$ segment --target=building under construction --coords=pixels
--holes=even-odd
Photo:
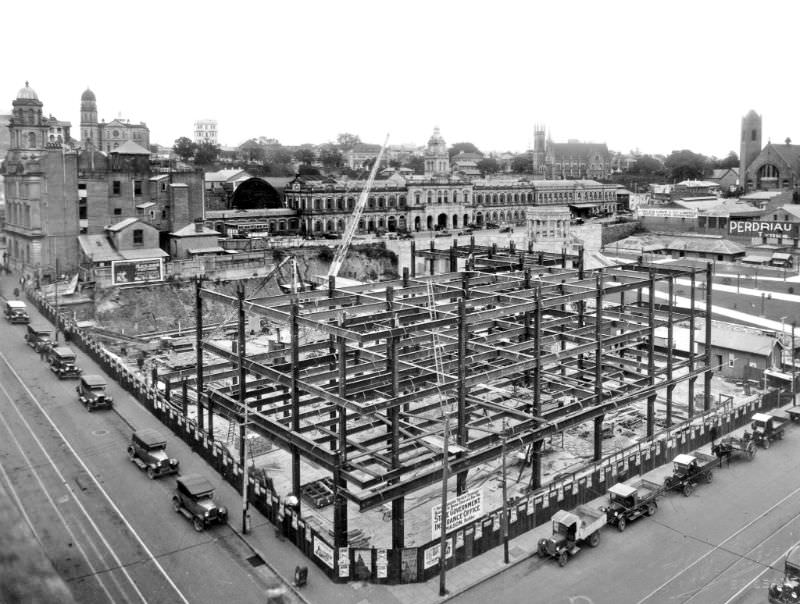
[[[584,269],[582,256],[471,246],[412,251],[412,261],[399,280],[339,287],[332,277],[326,287],[260,298],[231,297],[197,284],[197,364],[189,398],[199,400],[197,426],[211,434],[215,416],[242,423],[291,452],[292,493],[301,494],[301,459],[327,471],[335,488],[333,519],[334,547],[347,547],[348,499],[364,511],[391,505],[391,547],[404,548],[404,503],[407,496],[455,475],[458,494],[466,489],[468,473],[479,465],[499,458],[504,450],[528,451],[532,490],[541,484],[541,447],[545,439],[586,422],[594,422],[594,460],[602,458],[601,426],[606,412],[637,402],[646,402],[646,435],[654,434],[656,393],[666,400],[666,425],[673,423],[672,394],[677,383],[688,379],[688,416],[694,415],[696,379],[702,375],[703,408],[710,407],[709,352],[679,356],[672,349],[672,326],[687,321],[694,340],[695,322],[711,304],[711,271],[661,265],[634,265]],[[239,346],[230,349],[203,337],[203,301],[223,302],[239,312]],[[249,313],[290,334],[288,347],[249,355],[244,324]],[[691,280],[690,308],[677,308],[672,302],[677,278]],[[654,331],[661,326],[667,329],[667,347],[654,347]],[[169,382],[188,375],[183,372],[161,377]]]

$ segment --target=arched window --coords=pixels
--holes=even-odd
[[[320,210],[321,208],[321,200],[317,198],[315,198],[313,202],[314,204],[314,210]]]
[[[331,198],[327,198],[326,201],[326,209],[328,210],[332,210],[333,208],[333,199]]]
[[[368,206],[370,209],[374,209],[375,207],[375,199],[374,197],[370,197],[368,201]]]
[[[320,232],[322,229],[322,222],[318,220],[316,221],[314,221],[314,231],[316,232]]]
[[[333,226],[334,224],[332,220],[328,220],[326,223],[326,232],[332,232],[333,230]]]
[[[429,204],[433,202],[433,194],[431,190],[427,191],[427,203]]]
[[[379,209],[384,209],[385,207],[385,198],[382,196],[381,195],[378,199],[378,205]]]
[[[338,210],[343,210],[344,208],[344,200],[342,197],[338,197],[336,201]]]
[[[28,147],[31,148],[35,148],[36,146],[36,136],[34,132],[29,132],[28,135]]]
[[[399,198],[399,204],[398,204],[400,208],[404,208],[406,205],[406,197],[405,195],[401,195]]]
[[[347,208],[350,210],[354,209],[355,202],[354,198],[350,197],[349,197],[347,201]]]

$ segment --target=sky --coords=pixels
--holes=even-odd
[[[800,141],[800,118],[793,80],[800,3],[789,0],[600,1],[412,0],[390,2],[350,0],[307,0],[303,2],[174,0],[116,3],[75,0],[41,1],[31,4],[7,2],[2,9],[0,113],[7,113],[26,80],[37,93],[46,113],[72,123],[74,136],[79,137],[80,97],[88,85],[96,94],[100,119],[124,118],[149,125],[152,142],[171,146],[177,137],[191,136],[195,119],[217,119],[220,144],[232,147],[258,135],[279,140],[284,146],[334,141],[339,133],[356,133],[364,142],[381,143],[388,132],[391,144],[425,144],[437,125],[447,144],[472,141],[480,150],[522,152],[532,146],[534,124],[545,124],[555,143],[573,139],[606,143],[612,151],[666,154],[681,148],[721,158],[738,149],[741,118],[752,108],[763,117],[763,142]]]

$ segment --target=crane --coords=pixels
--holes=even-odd
[[[356,230],[357,230],[360,218],[367,203],[368,197],[372,186],[384,152],[388,143],[389,135],[387,134],[380,151],[373,165],[366,183],[360,194],[349,222],[346,226],[340,246],[336,250],[327,275],[328,278],[337,276],[344,261]]]

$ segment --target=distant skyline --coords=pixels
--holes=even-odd
[[[5,113],[27,79],[49,114],[72,123],[74,138],[80,138],[80,95],[88,86],[96,93],[99,118],[109,121],[119,116],[149,125],[152,142],[169,146],[182,135],[192,138],[195,119],[217,119],[220,145],[234,146],[258,135],[279,140],[284,146],[334,141],[340,132],[356,133],[364,142],[379,143],[390,132],[390,143],[424,145],[437,125],[447,143],[472,142],[483,151],[523,152],[532,146],[534,123],[545,123],[554,141],[604,142],[613,151],[667,155],[678,148],[721,158],[738,149],[740,120],[751,108],[763,116],[763,142],[800,141],[800,114],[793,101],[792,67],[800,3],[721,1],[655,3],[636,1],[574,1],[553,6],[523,1],[408,2],[387,4],[358,0],[285,3],[229,1],[225,3],[141,0],[123,11],[101,1],[43,2],[30,6],[13,3],[3,7],[5,25],[0,45],[3,62],[0,113]]]

